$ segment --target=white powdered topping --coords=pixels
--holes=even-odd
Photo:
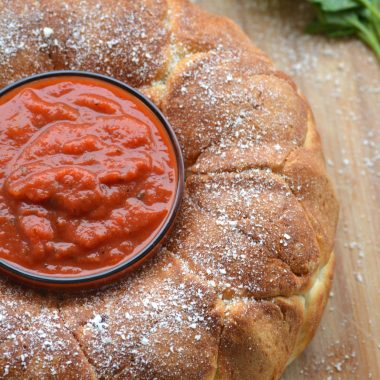
[[[48,27],[44,27],[43,29],[43,33],[45,37],[45,38],[49,38],[53,35],[54,31],[52,28]]]

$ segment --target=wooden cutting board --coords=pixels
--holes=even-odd
[[[357,41],[334,41],[304,34],[303,28],[311,17],[312,11],[306,0],[198,0],[197,2],[210,11],[231,17],[248,33],[257,46],[267,52],[279,68],[291,75],[306,95],[312,107],[323,142],[329,173],[341,203],[340,221],[336,243],[337,265],[334,285],[321,326],[310,346],[286,371],[282,380],[339,380],[353,380],[380,379],[380,65],[369,50]]]

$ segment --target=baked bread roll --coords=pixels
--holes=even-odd
[[[183,150],[187,173],[185,194],[179,217],[168,241],[154,259],[125,279],[107,288],[81,294],[52,294],[30,290],[0,278],[0,379],[182,379],[255,380],[278,379],[287,364],[299,355],[313,336],[318,325],[329,293],[334,267],[333,245],[338,211],[337,201],[327,176],[320,141],[309,105],[290,78],[276,69],[266,55],[253,46],[247,36],[231,20],[208,14],[185,0],[56,0],[0,0],[0,86],[35,73],[61,69],[87,70],[112,76],[140,89],[158,105],[175,130]]]

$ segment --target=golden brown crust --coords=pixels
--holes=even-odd
[[[287,296],[297,293],[308,287],[310,278],[314,273],[319,261],[319,251],[315,235],[305,215],[304,211],[282,178],[268,170],[252,170],[247,172],[200,175],[193,175],[188,178],[186,195],[176,229],[179,233],[174,235],[168,245],[169,249],[180,257],[197,273],[209,281],[215,282],[218,291],[228,297],[237,295],[264,298],[282,295]]]
[[[39,6],[37,2],[27,2],[23,0],[2,0],[0,3],[0,60],[0,88],[16,80],[31,75],[38,72],[53,70],[53,66],[46,48],[42,30],[40,30],[43,15],[41,14]],[[32,34],[33,30],[42,31],[37,35]]]
[[[334,252],[332,252],[328,261],[324,267],[320,270],[311,288],[303,295],[305,307],[303,324],[298,334],[296,344],[290,357],[287,364],[288,364],[298,356],[305,348],[314,336],[321,320],[329,295],[332,283],[335,264],[335,257]]]
[[[307,128],[307,105],[288,80],[274,72],[271,66],[259,56],[245,51],[240,52],[222,51],[217,50],[207,53],[199,54],[182,62],[172,74],[168,83],[167,94],[161,100],[163,110],[176,131],[184,151],[185,159],[189,166],[197,162],[190,170],[200,172],[240,170],[255,167],[266,167],[277,168],[294,148],[303,144]]]
[[[56,1],[44,0],[42,8],[44,16],[43,22],[52,29],[53,33],[49,39],[50,49],[50,55],[55,69],[72,69],[94,71],[127,81],[134,86],[140,86],[150,82],[159,76],[162,72],[166,63],[169,38],[167,23],[168,6],[166,0],[147,0],[136,2],[119,0],[100,2],[96,0],[74,0]]]
[[[292,152],[287,159],[283,169],[283,173],[290,187],[304,208],[316,234],[321,250],[321,265],[323,265],[328,261],[333,249],[336,225],[338,221],[338,205],[334,191],[326,173],[325,165],[319,137],[318,133],[315,128],[314,122],[311,122],[306,141],[303,147]]]
[[[275,69],[267,57],[252,45],[238,26],[223,17],[209,15],[185,0],[104,0],[15,1],[0,0],[0,86],[33,73],[55,69],[78,69],[102,72],[139,87],[156,102],[175,128],[184,152],[188,176],[182,210],[167,245],[154,260],[125,280],[107,289],[84,295],[46,296],[0,280],[0,378],[13,379],[232,379],[277,379],[286,365],[302,351],[315,333],[328,296],[334,265],[333,246],[338,208],[335,196],[327,177],[319,138],[309,106],[290,78]]]
[[[249,379],[253,380],[270,379],[277,379],[281,374],[286,363],[287,358],[293,350],[295,345],[298,331],[302,323],[303,315],[303,304],[294,297],[289,299],[280,299],[273,301],[249,301],[243,302],[239,301],[226,306],[223,332],[222,333],[219,354],[217,380]]]
[[[59,312],[56,297],[48,297],[15,285],[0,279],[0,378],[13,379],[72,379],[96,379],[96,375],[82,351],[78,343],[65,326]]]
[[[269,60],[262,51],[253,46],[249,38],[241,29],[241,28],[228,18],[207,13],[203,11],[197,6],[186,0],[170,0],[173,38],[173,43],[179,47],[179,49],[194,53],[207,52],[214,49],[218,49],[222,51],[231,50],[243,50],[260,55],[265,60],[270,64]]]
[[[245,299],[229,303],[226,307],[218,360],[217,380],[260,379],[275,379],[279,378],[285,367],[301,353],[313,337],[321,319],[328,296],[331,285],[335,261],[333,253],[330,260],[322,270],[318,273],[318,277],[310,289],[305,294],[286,298],[282,297],[277,297],[270,301],[254,301]]]
[[[105,291],[101,291],[92,296],[66,297],[61,307],[61,311],[68,327],[72,330],[100,378],[141,379],[145,378],[154,379],[213,379],[217,365],[218,339],[220,334],[221,310],[214,290],[207,287],[194,276],[185,273],[179,262],[169,253],[161,252],[161,258],[152,262],[137,274],[117,286]]]

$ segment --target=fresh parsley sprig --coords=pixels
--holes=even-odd
[[[324,34],[331,37],[357,36],[372,49],[376,56],[380,60],[380,10],[379,8],[380,0],[307,0],[316,7],[317,12],[316,17],[308,26],[306,32],[313,34]]]

